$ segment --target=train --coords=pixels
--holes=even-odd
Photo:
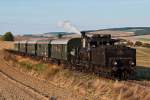
[[[75,38],[72,37],[68,38],[62,38],[46,40],[28,41],[16,41],[14,44],[14,48],[13,50],[19,54],[24,55],[32,56],[33,57],[37,57],[41,59],[44,59],[54,61],[58,63],[59,64],[64,63],[68,65],[72,69],[78,70],[86,72],[90,72],[101,75],[101,74],[104,75],[120,79],[126,79],[130,78],[135,75],[136,63],[136,49],[129,47],[120,44],[118,39],[113,39],[110,34],[94,34],[91,36],[87,36],[86,32],[82,31],[81,37]]]

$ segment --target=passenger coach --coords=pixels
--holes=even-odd
[[[65,39],[60,39],[52,40],[51,45],[51,58],[61,60],[66,60],[64,61],[68,60],[69,61],[70,60],[71,52],[71,51],[75,50],[75,49],[80,47],[81,43],[81,38],[63,38]]]

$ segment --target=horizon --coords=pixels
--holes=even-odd
[[[0,20],[0,35],[4,34],[4,33],[9,31],[16,35],[31,34],[40,34],[50,32],[66,32],[60,27],[58,27],[58,22],[61,21],[68,20],[74,24],[80,31],[85,30],[95,30],[111,28],[133,27],[150,27],[150,23],[148,23],[149,17],[150,19],[150,14],[148,13],[150,8],[150,1],[148,0],[141,0],[143,1],[137,0],[128,0],[124,1],[120,0],[110,0],[112,1],[104,0],[91,0],[93,1],[87,0],[78,0],[74,1],[70,0],[64,0],[60,1],[56,0],[55,1],[43,0],[45,1],[39,0],[14,0],[12,1],[8,0],[4,0],[6,1],[1,1],[0,6],[0,13],[1,11]]]

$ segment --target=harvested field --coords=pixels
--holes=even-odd
[[[133,42],[134,43],[137,41],[141,41],[143,43],[150,43],[150,35],[141,35],[139,36],[134,36],[124,37],[120,37],[120,38],[128,40]]]

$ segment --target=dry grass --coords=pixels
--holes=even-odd
[[[0,42],[0,50],[5,49],[13,48],[13,42],[1,41]]]
[[[137,71],[138,73],[137,77],[142,79],[146,81],[139,81],[141,82],[139,83],[146,84],[146,87],[142,86],[138,84],[131,84],[127,82],[121,81],[123,82],[110,80],[93,75],[84,73],[77,72],[66,69],[62,69],[63,67],[58,66],[54,64],[44,64],[45,68],[41,67],[43,64],[42,62],[33,60],[29,58],[25,58],[20,56],[12,57],[17,59],[12,61],[17,62],[24,62],[26,67],[26,65],[26,64],[30,64],[28,65],[27,66],[30,68],[32,66],[31,72],[33,72],[32,76],[34,73],[38,73],[38,71],[36,70],[41,70],[42,68],[42,74],[41,74],[37,76],[43,78],[52,83],[60,87],[62,87],[73,90],[74,91],[79,95],[86,97],[90,100],[94,100],[92,99],[99,100],[149,100],[150,98],[150,91],[148,86],[150,86],[149,78],[147,77],[150,77],[150,72],[149,68],[150,63],[149,58],[150,60],[150,53],[149,55],[150,49],[146,48],[137,48],[137,64],[138,68]],[[35,70],[33,66],[35,66],[39,68],[39,69]],[[6,42],[5,45],[7,45]],[[5,47],[4,44],[3,47]]]
[[[61,67],[54,64],[42,64],[41,62],[32,60],[33,59],[27,58],[23,58],[19,56],[17,56],[15,57],[9,58],[12,59],[16,58],[15,60],[11,60],[11,61],[15,61],[13,65],[19,66],[19,68],[27,69],[27,73],[31,74],[29,75],[34,75],[40,77],[38,78],[43,78],[52,83],[60,87],[66,88],[76,92],[78,96],[79,95],[84,96],[92,99],[95,98],[103,98],[107,99],[112,97],[113,91],[111,90],[111,86],[112,82],[113,81],[109,80],[102,79],[94,75],[87,74],[73,71],[71,71],[68,69],[63,69],[63,66]],[[39,71],[38,70],[39,70],[43,73],[39,73]],[[36,68],[40,68],[37,70],[36,70]],[[24,71],[23,69],[22,71]]]

